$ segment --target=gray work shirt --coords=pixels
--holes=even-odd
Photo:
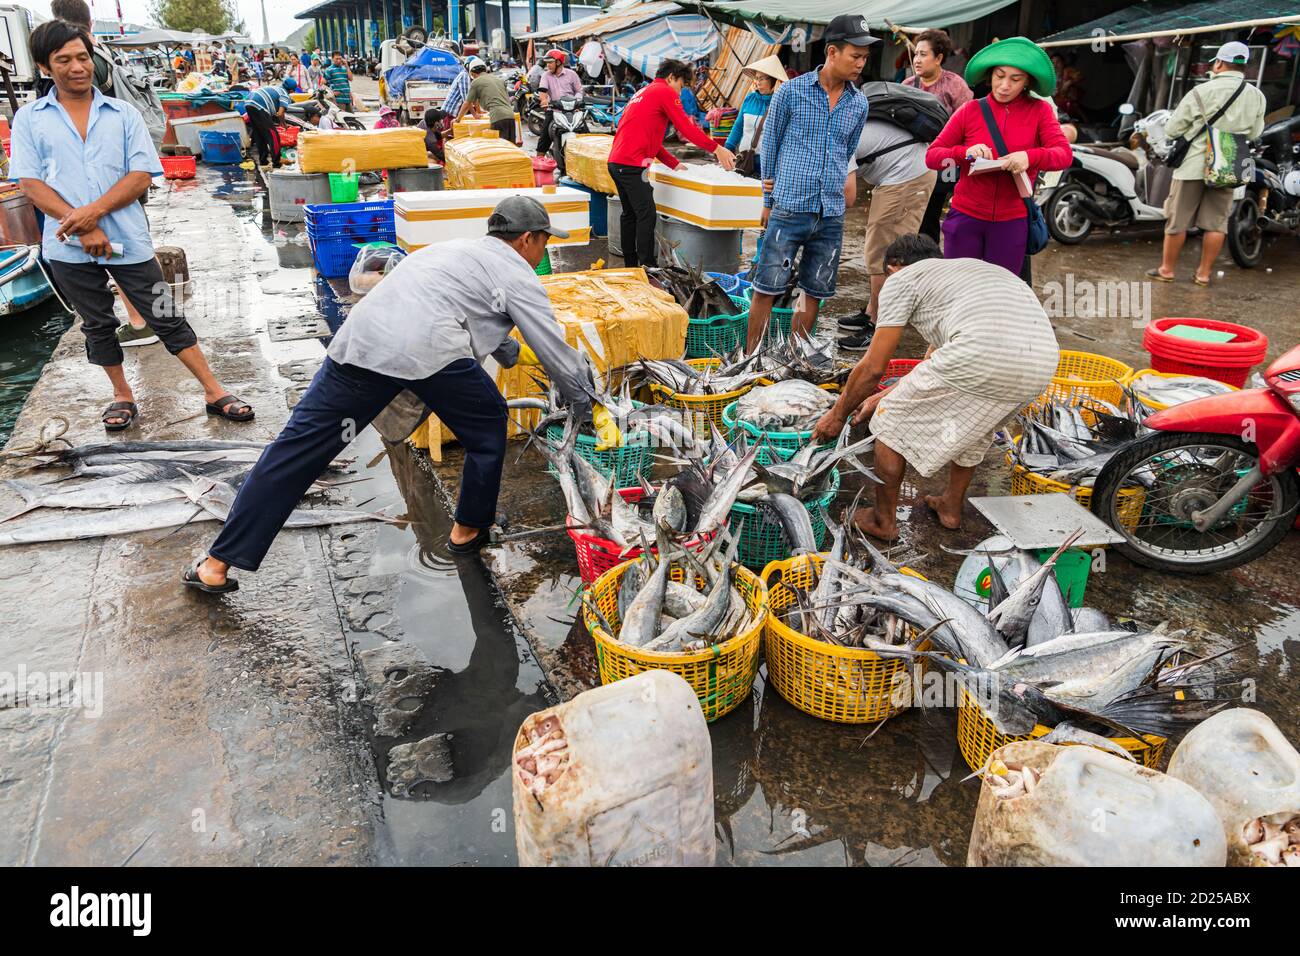
[[[863,128],[855,154],[849,168],[850,172],[856,170],[863,179],[874,186],[884,186],[907,182],[927,172],[925,157],[929,144],[916,141],[908,132],[891,122],[869,118]],[[862,164],[865,156],[891,147],[897,147],[879,155],[870,163]]]
[[[591,404],[593,389],[587,358],[567,344],[544,287],[522,256],[501,239],[490,236],[429,245],[407,256],[353,308],[327,351],[331,359],[405,381],[423,380],[462,358],[472,358],[482,364],[491,359],[506,369],[516,364],[520,347],[509,335],[516,326],[566,400],[580,412]]]

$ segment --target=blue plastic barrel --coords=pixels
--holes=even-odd
[[[200,131],[199,138],[204,162],[211,164],[237,164],[243,161],[241,136],[238,132],[222,131]]]

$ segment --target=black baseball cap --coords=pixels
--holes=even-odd
[[[513,196],[500,201],[488,219],[487,228],[489,234],[501,232],[506,233],[545,232],[557,238],[569,238],[569,233],[552,225],[545,207],[537,200],[529,196]]]
[[[847,43],[854,46],[864,47],[879,41],[877,37],[871,36],[867,19],[860,15],[840,15],[833,18],[827,26],[823,35],[823,41],[827,43]]]

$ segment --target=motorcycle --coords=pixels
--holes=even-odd
[[[1232,568],[1258,558],[1279,543],[1295,523],[1300,502],[1300,349],[1297,345],[1269,366],[1264,374],[1265,386],[1187,401],[1151,415],[1142,423],[1152,431],[1121,448],[1098,474],[1091,497],[1090,510],[1127,539],[1117,549],[1138,564],[1164,571],[1205,573]],[[1132,489],[1142,489],[1142,512],[1134,527],[1126,527],[1121,515],[1131,508]]]
[[[1300,141],[1300,116],[1293,116],[1266,127],[1252,150],[1254,161],[1254,182],[1247,185],[1245,198],[1235,206],[1230,217],[1226,241],[1234,261],[1243,268],[1253,268],[1262,261],[1266,235],[1300,236]]]
[[[364,126],[352,112],[341,109],[338,105],[333,93],[322,89],[318,89],[313,100],[293,104],[286,108],[286,116],[295,120],[297,125],[312,128],[306,120],[306,106],[312,103],[331,119],[336,129],[366,130]]]
[[[565,153],[565,145],[570,136],[590,132],[586,107],[579,101],[568,96],[552,104],[551,117],[551,154],[555,161],[560,175],[566,174]]]
[[[520,117],[526,127],[532,135],[540,137],[544,131],[547,120],[547,111],[540,103],[540,99],[532,88],[525,73],[520,78],[516,87],[514,102],[515,111]]]

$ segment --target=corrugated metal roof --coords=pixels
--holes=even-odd
[[[1038,41],[1042,43],[1068,41],[1088,41],[1101,36],[1120,36],[1157,32],[1174,34],[1239,22],[1300,17],[1300,5],[1294,0],[1206,0],[1190,3],[1173,0],[1153,0],[1128,7],[1105,16],[1055,33]]]
[[[628,28],[666,14],[675,13],[682,9],[677,3],[666,0],[651,2],[624,4],[602,14],[587,17],[536,32],[517,35],[518,40],[543,39],[561,42],[592,36],[600,36]]]

